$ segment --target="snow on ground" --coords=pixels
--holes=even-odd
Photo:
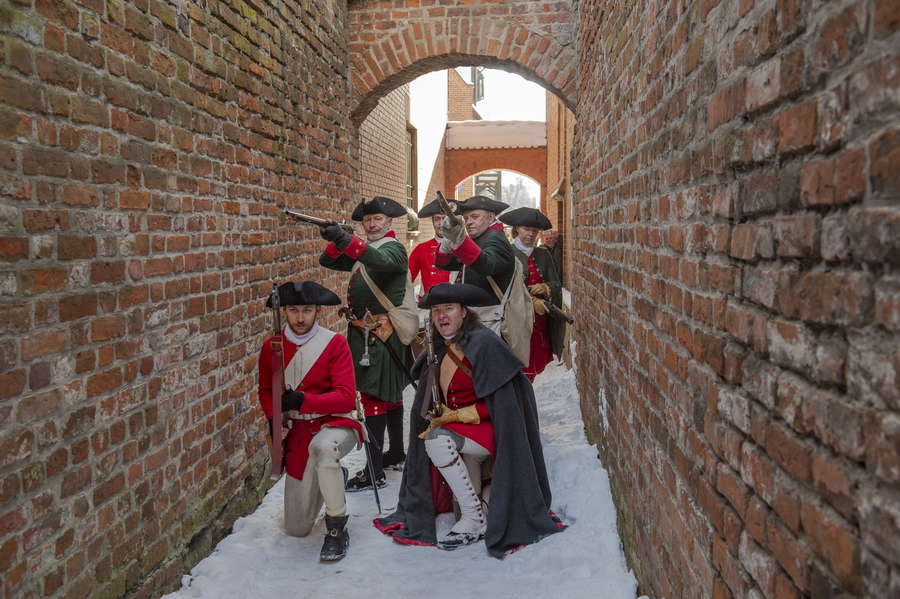
[[[221,541],[213,553],[183,577],[183,587],[166,598],[239,599],[261,597],[372,599],[377,597],[451,599],[470,596],[570,599],[593,597],[605,599],[636,599],[637,583],[626,564],[616,528],[616,517],[607,475],[597,457],[596,448],[587,444],[580,413],[574,373],[552,364],[535,382],[545,456],[553,497],[552,508],[570,528],[499,560],[488,556],[482,542],[450,553],[435,548],[400,545],[378,531],[371,523],[378,514],[372,491],[347,495],[351,541],[348,556],[339,562],[319,563],[318,556],[325,532],[323,515],[307,538],[286,537],[283,525],[284,478],[271,489],[256,512],[235,522],[232,534]],[[401,472],[388,470],[388,486],[379,492],[383,514],[395,510]],[[363,451],[356,451],[343,459],[352,476],[365,462]],[[438,517],[438,535],[448,530],[452,523],[452,514]],[[405,395],[407,412],[412,401],[412,386]]]

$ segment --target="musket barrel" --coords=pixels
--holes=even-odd
[[[460,221],[459,217],[455,213],[452,207],[448,201],[439,189],[437,192],[437,198],[440,205],[444,213],[448,219],[451,225],[458,225]]]
[[[285,213],[289,218],[321,227],[326,227],[330,224],[327,219],[313,216],[289,210],[285,210]],[[344,220],[340,222],[334,221],[337,224],[346,231],[353,234],[354,230],[352,226]]]

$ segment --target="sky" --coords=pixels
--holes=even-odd
[[[170,599],[240,599],[265,597],[367,599],[390,597],[394,599],[458,599],[462,597],[577,599],[592,597],[607,599],[636,599],[637,581],[627,567],[617,529],[608,476],[597,457],[597,448],[586,443],[574,373],[560,364],[552,364],[535,382],[543,446],[553,497],[552,508],[569,528],[499,560],[488,556],[483,541],[450,553],[433,547],[405,546],[380,533],[371,522],[378,514],[372,491],[347,494],[350,541],[348,556],[339,562],[319,563],[318,558],[325,529],[322,515],[307,538],[286,537],[283,522],[284,478],[273,486],[256,512],[235,522],[232,533],[218,544],[214,552],[183,577],[181,590],[165,596]],[[402,472],[387,470],[387,486],[379,492],[383,514],[394,511]],[[342,460],[352,473],[365,464],[362,451],[353,452]],[[450,530],[452,513],[438,516],[438,535]],[[408,412],[412,401],[412,387],[407,388],[404,401]]]
[[[495,69],[485,69],[485,98],[476,104],[476,109],[484,120],[519,120],[546,121],[546,90],[537,84],[527,80],[518,75]]]

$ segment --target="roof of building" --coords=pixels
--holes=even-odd
[[[502,148],[533,148],[546,147],[547,143],[546,130],[546,123],[542,121],[481,121],[456,121],[447,123],[447,131],[446,144],[447,149],[479,149]]]

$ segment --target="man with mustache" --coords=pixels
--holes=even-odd
[[[403,447],[402,425],[403,417],[402,391],[409,384],[408,369],[412,362],[408,346],[402,343],[379,297],[379,291],[394,307],[402,304],[406,293],[408,273],[407,251],[392,230],[393,218],[406,215],[406,210],[395,201],[382,197],[375,197],[370,201],[362,201],[353,212],[352,220],[362,223],[366,240],[350,234],[335,223],[321,229],[321,237],[330,242],[318,259],[322,266],[334,270],[352,273],[347,290],[347,303],[353,320],[348,330],[348,339],[353,357],[357,387],[360,393],[369,431],[369,446],[374,482],[365,467],[347,482],[346,490],[352,492],[385,487],[386,481],[383,466],[383,449],[384,435],[389,417],[399,421],[400,427],[390,439],[391,447]]]

